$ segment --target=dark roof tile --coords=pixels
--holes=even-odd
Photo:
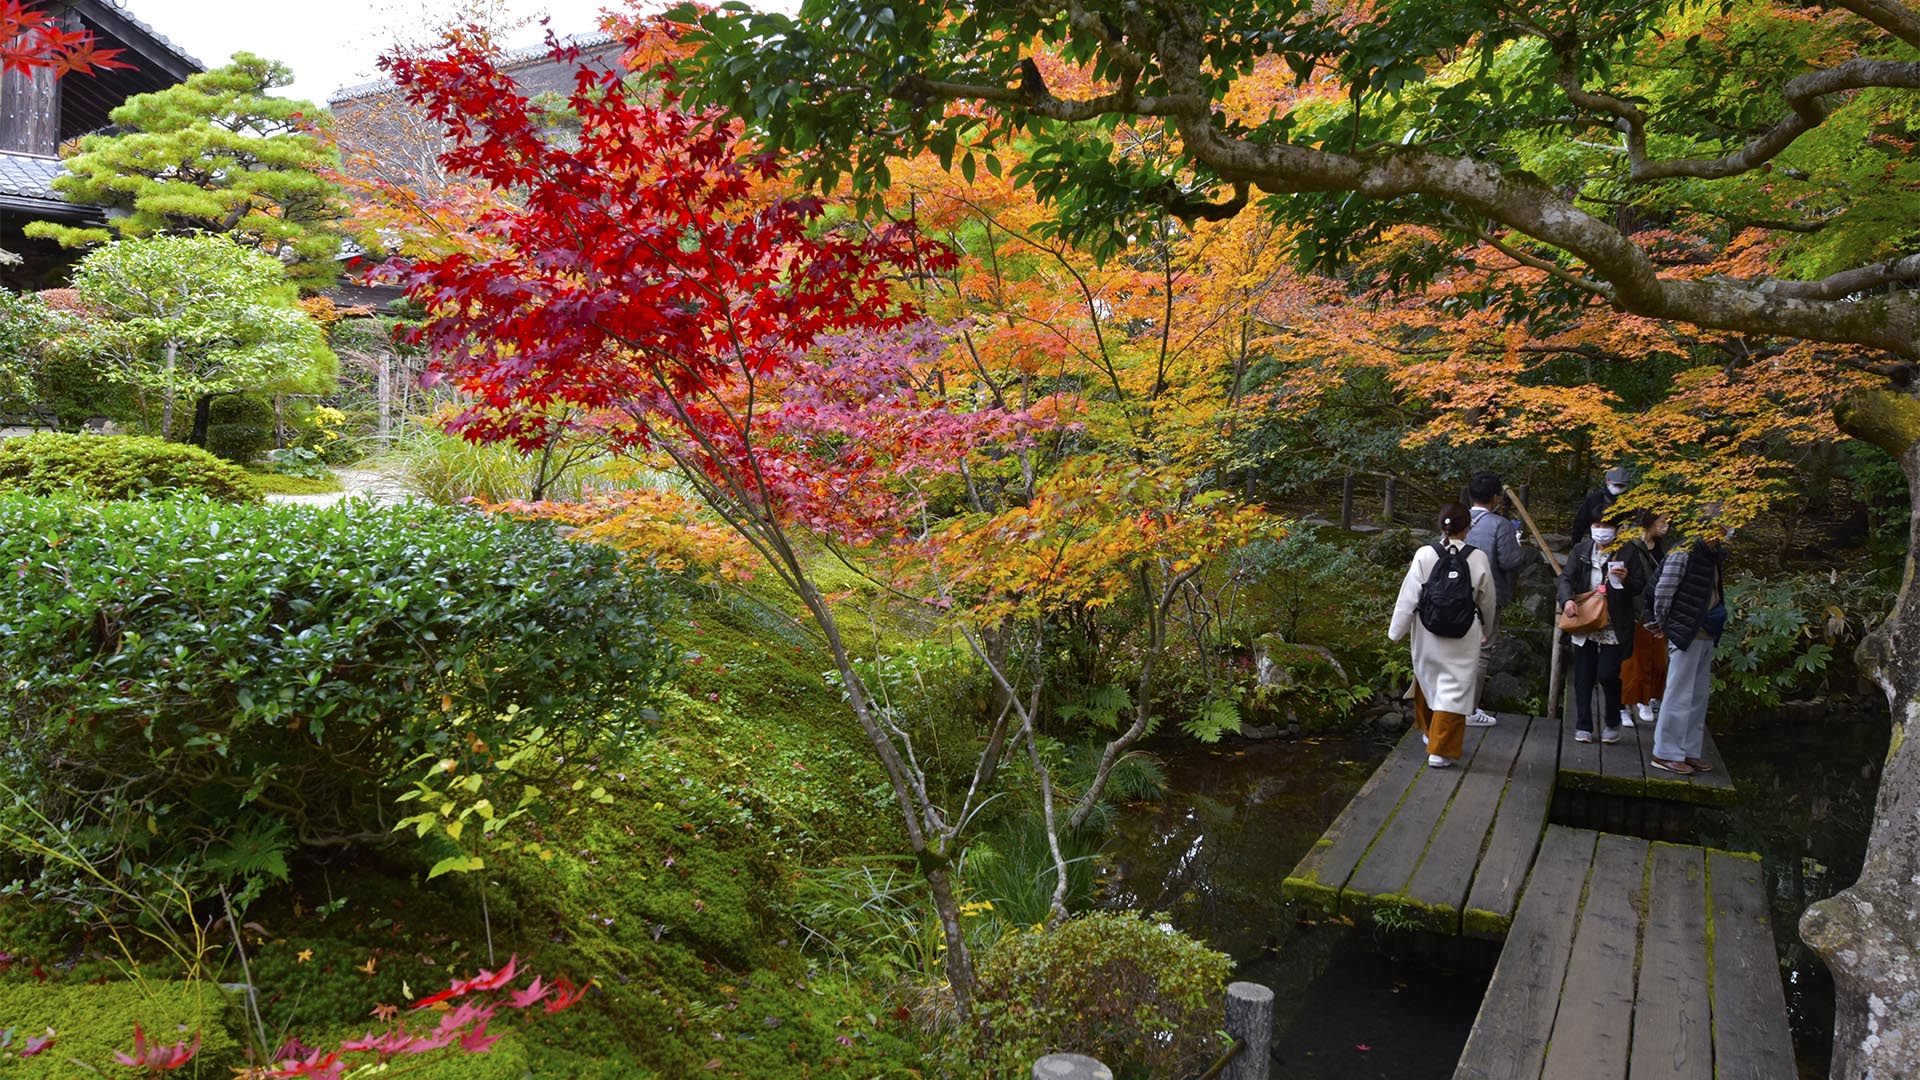
[[[65,198],[53,190],[52,179],[63,171],[60,162],[55,159],[11,152],[0,152],[0,195],[47,200],[53,202],[64,202]]]

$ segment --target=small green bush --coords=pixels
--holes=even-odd
[[[139,436],[97,436],[48,433],[0,441],[0,493],[13,492],[35,496],[68,495],[93,499],[120,500],[162,495],[201,495],[223,501],[239,503],[257,501],[257,492],[242,470],[196,447]]]
[[[206,437],[206,449],[217,456],[238,465],[244,466],[256,460],[274,445],[274,415],[272,406],[266,401],[252,395],[235,394],[216,397],[210,404],[210,423]]]
[[[52,1027],[55,1033],[53,1047],[33,1058],[6,1062],[7,1076],[26,1078],[80,1076],[72,1060],[105,1071],[126,1072],[113,1062],[113,1053],[132,1049],[134,1023],[139,1023],[149,1040],[169,1044],[201,1038],[198,1075],[226,1074],[226,1066],[240,1063],[241,1047],[228,1025],[234,1009],[211,983],[125,982],[62,984],[10,981],[0,984],[0,1016],[14,1032],[16,1046]],[[182,1075],[196,1075],[193,1066]]]
[[[638,740],[674,652],[655,632],[668,615],[664,589],[607,549],[560,540],[548,529],[429,507],[232,507],[202,502],[88,504],[0,496],[0,559],[10,582],[0,599],[0,779],[19,796],[0,816],[12,833],[119,874],[137,889],[175,878],[203,898],[221,884],[257,888],[288,875],[287,857],[302,846],[376,843],[390,834],[389,784],[418,773],[421,754],[483,762],[491,747],[539,724],[551,730],[558,755]],[[3,871],[29,876],[40,895],[86,906],[98,891],[30,856]]]
[[[1076,918],[1051,931],[1011,934],[985,955],[979,969],[979,1007],[987,1022],[984,1034],[968,1029],[957,1034],[962,1055],[981,1076],[1015,1076],[1041,1055],[1077,1051],[1112,1065],[1117,1076],[1183,1077],[1201,1072],[1224,1049],[1216,1033],[1222,1022],[1225,985],[1233,967],[1230,958],[1176,931],[1134,915],[1101,913]]]

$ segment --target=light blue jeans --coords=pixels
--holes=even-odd
[[[1652,755],[1663,760],[1674,761],[1700,757],[1703,750],[1715,641],[1709,636],[1698,636],[1686,649],[1680,649],[1668,644],[1669,668],[1656,726]]]

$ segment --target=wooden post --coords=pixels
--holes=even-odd
[[[1384,481],[1383,506],[1383,523],[1391,525],[1394,521],[1396,516],[1397,488],[1397,478],[1389,474]]]
[[[1548,719],[1557,720],[1561,717],[1561,696],[1565,678],[1561,643],[1563,632],[1557,627],[1557,610],[1555,610],[1556,624],[1551,641],[1549,689],[1546,707]],[[1509,486],[1503,489],[1530,532],[1556,577],[1560,574],[1561,568],[1529,512],[1524,499]]]
[[[1273,990],[1263,985],[1247,982],[1232,982],[1227,989],[1225,1031],[1243,1047],[1229,1063],[1221,1076],[1222,1080],[1269,1080]]]
[[[1084,1055],[1071,1053],[1049,1054],[1037,1060],[1031,1070],[1032,1080],[1113,1080],[1113,1072],[1098,1060]]]
[[[1350,470],[1343,479],[1340,524],[1343,529],[1350,529],[1353,524],[1353,507],[1356,483],[1355,475]]]

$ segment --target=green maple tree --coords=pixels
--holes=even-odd
[[[83,346],[114,380],[133,387],[145,406],[156,398],[161,409],[161,432],[170,431],[177,401],[191,400],[195,408],[191,442],[204,446],[212,401],[222,395],[252,391],[317,392],[329,388],[337,365],[320,326],[297,305],[297,291],[276,259],[260,251],[243,248],[225,236],[159,236],[117,241],[88,254],[74,272],[74,284],[87,315]]]

